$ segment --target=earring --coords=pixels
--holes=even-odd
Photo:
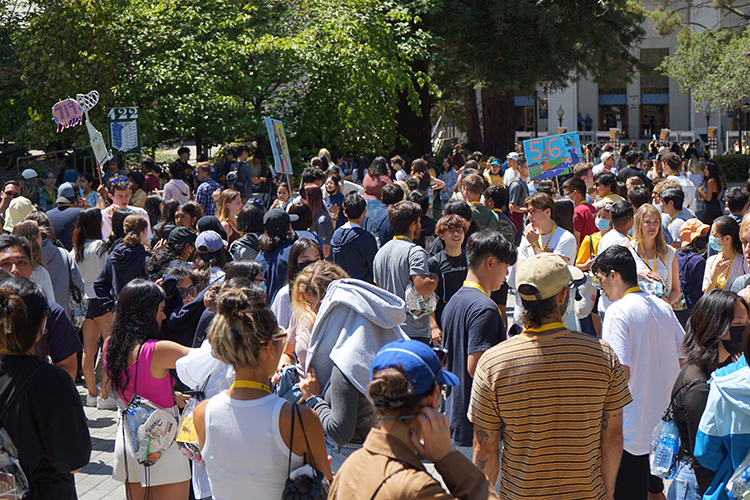
[[[4,317],[3,321],[4,327],[3,325],[5,335],[10,335],[12,331],[10,323],[8,319]]]

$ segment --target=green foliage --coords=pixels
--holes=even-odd
[[[750,155],[732,154],[714,156],[713,158],[722,169],[728,182],[745,182],[748,178],[748,173],[750,166]]]
[[[57,141],[85,146],[89,140],[82,126],[56,135],[49,110],[56,101],[95,89],[101,94],[100,103],[90,115],[98,129],[105,128],[108,107],[138,106],[145,147],[197,136],[205,143],[254,142],[262,146],[267,140],[262,117],[269,116],[284,121],[292,154],[324,144],[331,148],[377,151],[393,148],[397,139],[395,116],[399,92],[406,91],[415,110],[419,102],[411,79],[426,81],[426,75],[414,74],[410,66],[411,58],[423,54],[431,43],[429,35],[419,30],[420,15],[434,9],[435,0],[423,0],[406,4],[368,0],[322,0],[292,3],[279,0],[264,0],[247,4],[231,0],[38,0],[28,26],[14,31],[16,67],[23,68],[24,127],[15,137],[22,141]]]
[[[683,93],[691,92],[696,103],[700,103],[703,111],[714,111],[720,109],[736,109],[740,104],[741,99],[747,96],[750,91],[749,77],[750,73],[745,61],[745,55],[750,49],[750,28],[737,31],[726,29],[712,31],[694,32],[686,28],[679,33],[679,44],[673,57],[667,57],[658,69],[666,75],[678,82]]]
[[[500,90],[513,89],[516,93],[533,91],[540,82],[549,90],[567,87],[571,79],[586,75],[616,74],[626,77],[638,62],[630,51],[646,32],[639,25],[644,19],[644,12],[638,3],[629,0],[561,2],[546,0],[531,2],[524,0],[482,0],[467,2],[460,0],[445,0],[443,9],[431,22],[435,32],[442,38],[440,61],[446,62],[439,81],[467,76],[469,81],[481,82],[489,86],[497,86]]]

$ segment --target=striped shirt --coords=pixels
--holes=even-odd
[[[527,498],[564,500],[605,499],[606,495],[601,466],[601,440],[603,413],[619,410],[632,401],[622,368],[614,352],[606,342],[568,330],[553,333],[521,334],[492,348],[483,354],[476,369],[468,415],[473,424],[489,430],[503,430],[502,476],[500,498],[515,499]]]

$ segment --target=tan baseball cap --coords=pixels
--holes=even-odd
[[[567,287],[570,282],[583,279],[583,272],[574,266],[568,266],[560,256],[549,253],[542,253],[529,258],[520,265],[517,271],[517,282],[518,296],[525,300],[532,301],[538,301],[548,299]],[[521,285],[527,285],[534,288],[534,294],[521,293]]]

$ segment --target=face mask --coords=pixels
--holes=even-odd
[[[713,250],[717,251],[721,251],[723,246],[719,243],[718,238],[711,236],[709,236],[709,245]]]
[[[262,289],[264,294],[268,293],[267,292],[267,286],[265,282],[260,282],[262,283],[258,283],[258,287],[259,285],[261,289]]]
[[[611,221],[606,219],[600,218],[595,218],[595,224],[597,228],[601,231],[602,231],[606,230],[610,228],[610,223]]]
[[[735,326],[729,326],[730,340],[722,340],[722,343],[726,351],[730,354],[737,354],[742,353],[742,341],[745,328],[744,324]]]
[[[302,272],[304,269],[310,265],[314,264],[317,261],[306,261],[298,264],[298,274]]]

